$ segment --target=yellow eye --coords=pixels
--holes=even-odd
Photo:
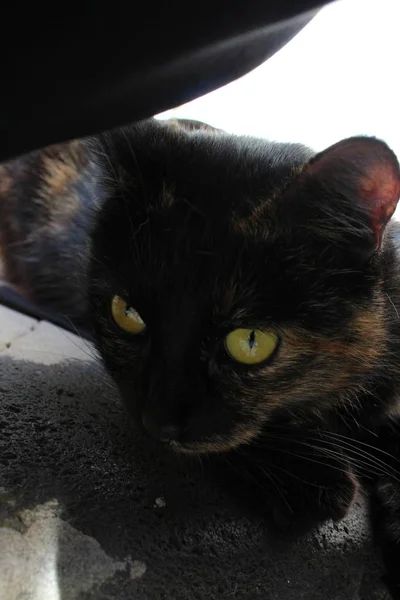
[[[227,351],[231,357],[238,362],[246,364],[257,364],[262,362],[272,355],[278,344],[278,337],[273,333],[256,329],[236,329],[228,334],[225,339],[225,344]]]
[[[111,310],[112,316],[116,324],[124,331],[130,334],[135,335],[142,333],[146,329],[146,325],[136,310],[129,306],[126,301],[119,296],[115,295],[112,299],[111,306]]]

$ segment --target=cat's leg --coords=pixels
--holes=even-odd
[[[275,524],[279,526],[286,525],[291,528],[318,525],[327,520],[339,521],[345,517],[353,501],[359,486],[345,457],[337,457],[325,452],[323,448],[317,446],[313,448],[305,448],[299,447],[297,455],[284,463],[276,455],[273,470],[277,486],[274,486],[277,492],[274,496],[275,504],[273,513]]]
[[[382,478],[376,485],[371,495],[371,516],[375,538],[381,552],[385,570],[384,581],[394,600],[400,600],[400,485],[392,481]]]
[[[82,141],[72,141],[42,149],[0,165],[0,266],[3,272],[0,276],[7,285],[11,286],[26,300],[32,303],[44,312],[63,315],[75,324],[86,319],[86,269],[88,257],[88,235],[92,209],[100,194],[96,186],[96,168],[92,163],[89,150]]]
[[[373,484],[370,488],[370,513],[375,541],[380,549],[384,565],[385,573],[384,579],[393,599],[400,600],[400,424],[384,428],[380,436],[380,446],[377,452],[377,457],[387,465],[382,467],[382,473],[374,477]]]
[[[275,527],[292,529],[315,526],[329,519],[339,521],[347,514],[359,487],[358,482],[352,472],[350,463],[344,453],[332,448],[331,444],[324,444],[315,432],[304,432],[300,435],[286,435],[282,431],[279,440],[276,436],[272,445],[266,436],[266,444],[260,441],[256,444],[242,449],[230,455],[227,461],[233,472],[237,482],[235,492],[247,504],[257,505]]]

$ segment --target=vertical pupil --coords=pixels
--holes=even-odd
[[[254,330],[250,332],[249,339],[249,343],[250,349],[252,349],[255,343],[255,332]]]

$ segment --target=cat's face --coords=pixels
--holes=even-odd
[[[333,171],[329,153],[303,169],[311,154],[302,146],[278,145],[203,132],[187,133],[149,122],[103,140],[102,151],[106,151],[112,166],[107,176],[111,179],[107,200],[94,235],[90,298],[100,351],[134,420],[160,439],[172,441],[177,448],[188,451],[220,451],[251,441],[275,415],[286,413],[297,419],[310,412],[322,413],[342,402],[354,402],[385,348],[385,308],[380,288],[381,261],[375,251],[381,241],[381,231],[398,199],[398,162],[381,142],[358,140],[343,153],[365,157],[365,164],[349,170],[338,159],[345,186]],[[374,195],[373,184],[393,174],[393,189],[388,189],[378,217],[357,196]],[[376,170],[382,161],[387,168],[380,175]]]

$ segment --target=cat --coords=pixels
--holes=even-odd
[[[248,481],[263,490],[264,510],[280,525],[343,518],[359,491],[369,496],[373,529],[385,563],[386,583],[394,599],[400,596],[400,227],[391,219],[400,195],[400,169],[396,156],[382,140],[363,136],[348,138],[317,154],[301,144],[275,143],[249,137],[232,135],[194,121],[162,121],[151,119],[122,129],[36,151],[0,166],[0,242],[5,278],[25,296],[43,308],[62,313],[75,323],[87,323],[93,332],[100,355],[136,425],[172,449],[188,454],[205,453],[227,459]]]

